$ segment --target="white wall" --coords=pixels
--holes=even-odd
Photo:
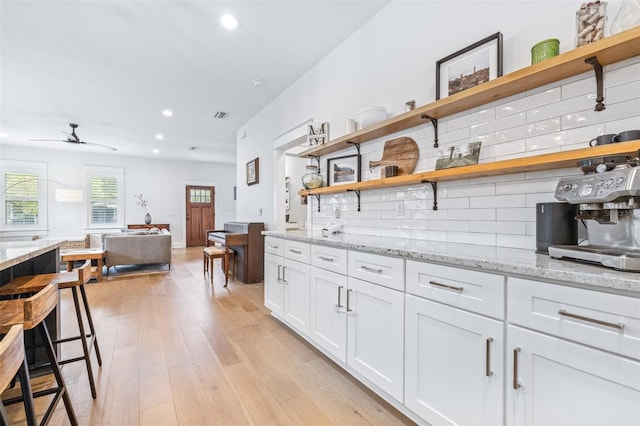
[[[254,156],[261,156],[261,183],[272,184],[271,176],[275,175],[272,149],[268,141],[312,116],[317,121],[330,121],[330,139],[341,136],[345,133],[344,126],[346,118],[356,118],[361,108],[377,105],[386,106],[393,115],[403,112],[405,101],[415,98],[418,106],[435,101],[435,64],[437,60],[472,43],[498,31],[504,35],[504,74],[509,73],[530,65],[531,47],[539,41],[550,38],[559,38],[561,53],[572,49],[574,44],[575,14],[580,2],[566,1],[541,2],[521,1],[394,1],[385,8],[246,124],[238,133],[247,137],[238,139],[238,181],[244,178],[243,164]],[[275,229],[273,186],[260,189],[239,184],[238,214],[253,218],[253,213],[260,206],[268,229]],[[435,161],[435,150],[421,149],[419,166],[426,167]],[[610,23],[619,8],[620,2],[611,1],[608,10]],[[432,132],[430,125],[420,126],[424,133],[415,136],[426,140]],[[381,141],[363,145],[363,149],[380,150]],[[486,153],[489,142],[485,142],[482,146]],[[361,217],[365,218],[367,210],[364,206]],[[616,120],[615,116],[607,115],[607,119]],[[346,151],[331,156],[346,155]]]
[[[186,243],[185,238],[185,188],[187,184],[216,186],[216,226],[221,227],[224,222],[233,221],[236,217],[233,189],[235,185],[235,169],[233,165],[183,161],[170,161],[128,157],[99,153],[89,153],[53,150],[41,150],[25,149],[11,145],[3,145],[2,150],[2,159],[26,160],[47,163],[48,179],[76,188],[82,188],[84,179],[83,166],[119,167],[124,169],[125,193],[125,223],[144,223],[144,210],[135,204],[134,194],[142,193],[148,201],[148,209],[154,223],[169,223],[172,231],[172,242],[174,247],[184,247]],[[87,233],[98,232],[86,228],[81,203],[57,203],[53,194],[57,183],[49,183],[49,191],[48,232],[41,236],[69,238],[83,237]]]

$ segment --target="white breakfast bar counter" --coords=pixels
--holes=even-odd
[[[576,424],[640,424],[640,273],[616,271],[605,267],[554,259],[530,250],[434,242],[337,233],[326,237],[303,230],[265,232],[265,305],[276,318],[418,424],[489,424],[493,425]]]

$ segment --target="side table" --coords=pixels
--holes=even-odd
[[[71,271],[75,261],[84,261],[88,259],[95,260],[97,261],[97,266],[96,270],[92,269],[92,278],[96,278],[98,282],[102,282],[102,273],[104,262],[105,250],[98,248],[92,249],[77,249],[61,250],[61,257],[63,262],[67,262],[67,271]]]

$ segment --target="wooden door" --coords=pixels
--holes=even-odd
[[[201,246],[206,245],[206,241],[205,230],[215,228],[215,188],[207,186],[186,186],[186,243],[187,247],[194,246]]]

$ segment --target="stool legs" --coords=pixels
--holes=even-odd
[[[38,426],[33,400],[26,358],[25,356],[17,374],[19,378],[22,395],[22,399],[24,403],[24,407],[28,426]],[[10,425],[11,423],[9,420],[8,415],[1,400],[0,401],[0,425]]]

